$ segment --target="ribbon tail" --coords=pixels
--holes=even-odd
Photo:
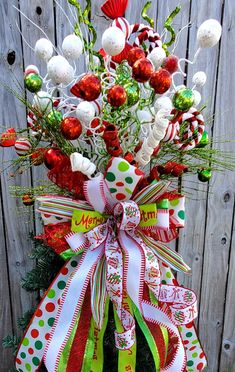
[[[42,361],[43,355],[53,324],[54,319],[56,316],[59,306],[59,300],[63,293],[66,283],[80,261],[80,257],[75,257],[65,264],[44,295],[39,305],[32,318],[18,351],[16,358],[16,370],[29,370],[26,368],[30,368],[31,372],[37,371]],[[30,347],[35,351],[33,355],[29,353]]]
[[[123,371],[134,372],[136,368],[136,351],[137,347],[135,342],[129,349],[125,350],[126,349],[122,350],[119,349],[118,356],[118,371],[121,372]],[[128,313],[130,313],[133,317],[133,310],[132,305],[130,299],[126,294],[123,300],[123,306]],[[124,332],[124,330],[121,322],[119,318],[116,310],[114,306],[114,318],[117,332],[120,334]]]
[[[83,256],[79,264],[75,270],[73,276],[70,277],[66,286],[62,299],[51,333],[48,343],[45,350],[44,357],[45,365],[49,371],[58,371],[58,366],[60,357],[73,329],[77,317],[81,309],[88,284],[89,284],[90,278],[95,268],[103,253],[104,244],[101,244],[96,250],[88,250]]]
[[[102,372],[103,370],[104,356],[103,344],[104,336],[107,326],[109,313],[109,302],[110,302],[108,298],[106,298],[106,300],[104,310],[102,328],[100,329],[98,328],[96,324],[95,323],[93,336],[94,342],[94,348],[93,357],[90,370],[96,372]]]

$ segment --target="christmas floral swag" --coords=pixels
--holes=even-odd
[[[102,49],[95,51],[96,31],[89,20],[90,0],[84,10],[76,0],[69,0],[69,5],[77,17],[73,34],[66,36],[60,48],[56,49],[48,38],[38,39],[34,49],[36,56],[47,64],[47,75],[43,78],[35,64],[25,68],[25,86],[33,95],[32,103],[14,92],[28,107],[28,128],[18,133],[12,127],[0,136],[2,147],[13,146],[18,156],[13,166],[22,170],[45,163],[48,170],[48,178],[55,186],[42,186],[22,195],[23,203],[31,206],[37,199],[37,210],[42,216],[44,233],[39,237],[66,261],[44,295],[27,328],[16,357],[16,369],[21,372],[38,370],[43,360],[48,371],[103,371],[103,341],[109,315],[109,303],[113,305],[116,328],[114,336],[116,347],[119,351],[118,371],[134,371],[136,367],[136,345],[135,326],[137,321],[151,351],[156,371],[201,371],[206,365],[206,358],[195,331],[194,320],[197,315],[197,300],[194,292],[179,285],[171,270],[188,273],[190,269],[179,254],[166,245],[177,238],[179,229],[184,227],[184,213],[185,197],[177,191],[178,182],[183,173],[198,173],[199,181],[208,182],[213,168],[223,168],[229,155],[213,150],[207,133],[200,103],[201,97],[199,91],[206,81],[206,74],[200,70],[193,76],[192,87],[176,86],[174,80],[176,75],[185,78],[181,62],[194,63],[202,50],[218,44],[221,34],[221,25],[215,20],[207,20],[199,27],[197,35],[198,49],[192,62],[179,58],[173,53],[178,40],[171,22],[180,9],[176,8],[165,22],[165,33],[170,40],[164,42],[154,28],[154,22],[147,14],[149,3],[142,9],[143,24],[130,24],[124,17],[128,0],[107,0],[102,7],[103,14],[110,19],[110,25],[102,35]],[[86,55],[87,71],[77,77],[77,60]]]

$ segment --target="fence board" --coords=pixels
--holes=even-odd
[[[7,259],[6,263],[9,274],[9,284],[6,283],[6,302],[8,294],[8,284],[10,287],[11,299],[14,306],[8,314],[4,313],[0,323],[4,325],[6,333],[12,333],[12,328],[9,322],[9,318],[11,311],[13,316],[13,330],[16,334],[16,320],[27,310],[32,307],[33,298],[21,288],[20,281],[27,271],[33,266],[27,256],[31,248],[27,238],[32,228],[30,224],[24,223],[24,216],[20,218],[17,209],[19,205],[9,194],[9,185],[30,185],[30,176],[29,172],[25,172],[23,177],[18,175],[14,178],[9,179],[9,171],[1,175],[3,208],[2,215],[5,230]],[[15,20],[19,22],[17,13],[12,6],[14,3],[17,7],[17,1],[1,3],[1,21],[0,25],[1,35],[1,73],[0,78],[6,85],[15,89],[16,80],[22,84],[22,53],[20,36],[15,27]],[[0,120],[1,126],[6,128],[12,126],[19,128],[25,127],[25,110],[18,100],[9,93],[6,88],[1,87],[0,94],[0,100],[2,104],[2,109],[0,113]],[[6,167],[9,160],[16,157],[14,149],[7,151],[1,151],[1,168]],[[10,51],[11,57],[16,56],[10,60],[7,59]],[[7,331],[7,324],[9,328]]]

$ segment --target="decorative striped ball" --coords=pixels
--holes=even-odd
[[[15,143],[15,149],[16,153],[20,156],[23,156],[27,154],[31,148],[32,146],[28,139],[26,138],[20,137],[22,138],[18,138]]]
[[[118,17],[112,22],[112,26],[117,27],[122,30],[124,34],[126,39],[130,39],[129,38],[131,34],[131,27],[128,21],[123,17]]]

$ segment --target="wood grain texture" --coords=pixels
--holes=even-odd
[[[33,297],[21,288],[20,282],[25,273],[33,266],[27,255],[31,248],[28,239],[29,233],[32,229],[29,216],[19,214],[19,208],[22,204],[18,202],[9,195],[9,185],[31,185],[31,180],[29,172],[25,172],[23,176],[18,175],[14,178],[10,178],[10,173],[7,171],[1,175],[1,180],[2,204],[3,208],[2,213],[2,220],[6,244],[5,249],[7,253],[7,260],[5,264],[9,274],[9,284],[5,275],[5,296],[7,305],[7,297],[10,290],[13,307],[8,313],[4,312],[0,322],[4,325],[6,333],[12,334],[12,328],[8,318],[12,312],[13,331],[17,334],[16,323],[17,319],[27,310],[32,307]],[[23,64],[21,42],[20,36],[15,26],[15,20],[19,22],[18,15],[12,6],[14,3],[17,7],[17,1],[14,2],[2,2],[0,8],[0,13],[1,21],[0,26],[1,42],[0,46],[1,50],[1,56],[0,67],[1,73],[0,77],[1,83],[0,96],[0,100],[2,107],[0,114],[0,122],[2,127],[6,128],[12,126],[16,128],[25,128],[25,109],[13,95],[5,88],[1,84],[5,84],[15,90],[17,81],[22,85],[23,77],[22,70]],[[8,161],[16,156],[14,149],[0,152],[1,160],[1,168],[7,167]],[[15,59],[11,59],[9,65],[9,53],[15,55]],[[4,275],[5,268],[1,271]],[[24,89],[20,93],[24,95]],[[7,332],[7,324],[10,328]],[[2,258],[4,261],[4,253]]]
[[[234,284],[235,276],[234,196],[235,176],[231,173],[213,175],[209,188],[196,180],[196,176],[184,178],[183,185],[189,192],[186,207],[186,227],[182,230],[177,248],[192,269],[192,273],[188,275],[178,275],[180,282],[196,291],[200,303],[199,324],[200,337],[209,359],[208,372],[231,372],[235,370],[235,334],[234,330],[235,316]],[[196,35],[199,25],[208,18],[223,19],[223,36],[220,45],[212,49],[203,51],[195,66],[189,66],[187,85],[192,88],[192,77],[195,72],[201,70],[207,72],[207,82],[202,91],[203,102],[207,101],[207,108],[204,113],[207,121],[207,129],[216,141],[217,137],[228,138],[235,138],[235,130],[233,121],[234,95],[235,82],[232,62],[235,57],[235,35],[234,30],[235,8],[234,0],[219,0],[213,1],[197,0],[159,0],[153,2],[148,13],[157,23],[157,30],[161,35],[164,22],[171,11],[181,2],[182,11],[173,21],[174,29],[179,30],[191,21],[192,27],[182,30],[175,54],[192,59],[197,47],[196,42]],[[34,303],[34,298],[21,289],[20,280],[33,265],[28,255],[31,250],[31,244],[27,237],[32,228],[40,229],[40,223],[34,223],[31,214],[25,214],[20,218],[21,203],[9,197],[9,184],[29,185],[44,177],[45,171],[42,167],[11,179],[8,172],[1,174],[0,225],[0,253],[2,268],[1,273],[0,296],[5,299],[0,304],[0,318],[2,322],[0,337],[12,332],[16,333],[16,320]],[[32,50],[23,42],[15,26],[16,19],[28,43],[34,48],[36,40],[44,35],[27,20],[18,14],[7,1],[1,1],[0,6],[0,24],[1,44],[0,77],[8,86],[14,86],[13,75],[23,85],[23,67],[29,64],[36,64],[44,76],[46,69],[46,65],[37,60]],[[72,28],[67,19],[67,15],[74,22],[67,0],[12,0],[11,4],[19,5],[21,10],[34,22],[44,30],[52,42],[56,44],[59,52],[64,37],[72,32]],[[0,99],[5,109],[0,111],[0,125],[5,127],[12,126],[24,128],[26,124],[26,109],[5,89],[0,89]],[[101,46],[101,35],[110,23],[99,8],[105,0],[92,0],[91,20],[97,32],[98,38],[95,47],[97,51]],[[143,22],[139,13],[146,1],[130,1],[125,17],[132,23]],[[0,370],[4,372],[13,365],[10,351],[0,351]],[[14,156],[14,150],[9,149],[0,153],[3,164]],[[220,144],[215,143],[214,147],[234,151],[234,144]],[[81,58],[77,64],[77,74],[83,72],[85,67],[85,59]],[[15,51],[16,60],[11,66],[7,61],[7,56],[10,51]],[[84,6],[87,1],[83,0],[79,3]],[[183,80],[176,79],[176,83],[180,84]]]

